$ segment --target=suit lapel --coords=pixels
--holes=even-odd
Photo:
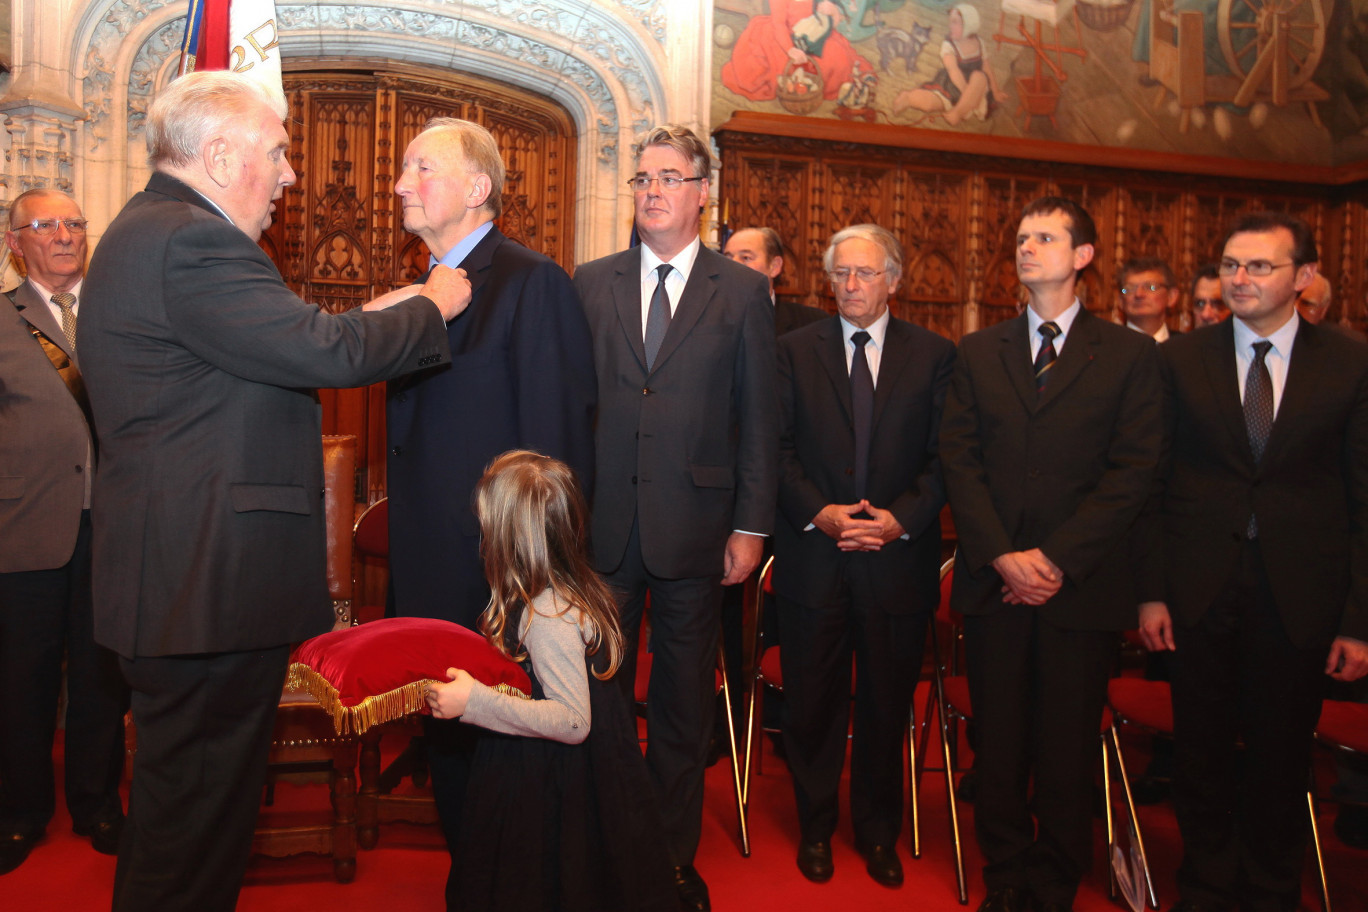
[[[26,281],[15,289],[15,305],[22,318],[32,326],[39,330],[46,338],[60,349],[72,360],[76,360],[70,344],[56,319],[49,308],[30,282]]]
[[[1075,381],[1094,359],[1101,342],[1097,318],[1081,308],[1073,323],[1057,360],[1051,370],[1043,393],[1039,395],[1036,410],[1044,409]],[[1032,367],[1032,384],[1034,387],[1034,371]]]
[[[655,362],[656,369],[663,365],[692,330],[715,295],[717,288],[718,269],[712,259],[716,255],[704,247],[700,247],[680,300],[675,307],[672,319],[667,329]],[[638,323],[640,318],[640,304],[638,303]]]
[[[885,336],[884,347],[880,354],[878,375],[876,379],[872,429],[877,429],[882,414],[892,395],[892,390],[898,385],[900,376],[909,362],[912,345],[911,335],[906,326],[894,319],[890,319]]]
[[[1213,333],[1208,333],[1203,360],[1208,379],[1220,414],[1235,446],[1235,451],[1243,454],[1244,460],[1252,463],[1252,454],[1250,450],[1242,403],[1240,398],[1232,322],[1228,319]]]
[[[1289,429],[1290,424],[1312,404],[1317,389],[1323,388],[1324,359],[1320,354],[1322,336],[1320,328],[1301,319],[1293,344],[1282,394],[1264,454],[1264,463],[1269,465],[1293,433]]]
[[[472,301],[478,295],[480,290],[489,278],[488,271],[492,263],[493,254],[506,237],[496,227],[492,227],[489,231],[466,256],[459,266],[465,270],[472,287]]]
[[[845,344],[838,317],[833,317],[824,324],[813,347],[814,355],[828,377],[848,423],[853,421],[853,411],[849,376],[845,359]]]
[[[1007,376],[1026,409],[1033,412],[1036,408],[1038,396],[1036,390],[1034,372],[1030,357],[1030,346],[1027,336],[1028,330],[1027,317],[1024,313],[1014,319],[999,324],[1000,354]]]
[[[629,250],[617,260],[611,291],[622,330],[642,370],[646,371],[646,361],[641,308],[640,247]],[[657,354],[657,365],[661,360],[661,352]]]

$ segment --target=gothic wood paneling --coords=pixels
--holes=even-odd
[[[789,254],[778,293],[834,309],[820,260],[833,231],[859,221],[876,221],[903,241],[908,271],[893,304],[894,313],[953,338],[1015,315],[1024,299],[1014,268],[1015,235],[1022,206],[1041,194],[1060,194],[1081,202],[1099,227],[1094,264],[1084,272],[1080,296],[1091,311],[1115,319],[1115,272],[1126,259],[1146,254],[1165,258],[1179,275],[1185,294],[1170,324],[1177,330],[1191,325],[1187,283],[1196,267],[1219,257],[1224,234],[1235,217],[1258,208],[1289,211],[1311,224],[1321,251],[1321,264],[1353,324],[1363,327],[1368,279],[1368,184],[1338,185],[1332,169],[1298,171],[1297,181],[1272,179],[1267,171],[1242,162],[1169,155],[1109,155],[1110,165],[1097,164],[1074,147],[1040,142],[1003,144],[990,137],[945,138],[936,131],[844,124],[838,130],[813,119],[739,113],[713,134],[722,156],[718,206],[730,228],[767,224],[781,231]],[[1334,308],[1333,320],[1346,311]]]

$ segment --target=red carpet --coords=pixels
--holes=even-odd
[[[752,784],[752,858],[742,858],[737,848],[729,766],[725,760],[709,770],[703,836],[697,866],[709,884],[716,912],[768,912],[818,910],[917,910],[921,912],[957,912],[958,906],[942,774],[927,772],[922,782],[922,859],[910,860],[910,835],[905,831],[899,846],[908,880],[900,890],[884,889],[871,881],[854,849],[848,825],[839,830],[834,844],[835,878],[823,886],[804,881],[794,865],[796,842],[791,786],[783,763],[766,751],[764,771]],[[348,912],[368,910],[440,910],[448,860],[436,828],[395,824],[383,827],[377,849],[359,853],[356,881],[345,886],[333,882],[330,861],[316,856],[253,860],[239,905],[240,912]],[[81,912],[108,908],[115,859],[94,853],[87,842],[72,835],[65,808],[60,806],[47,836],[21,868],[0,878],[0,912]],[[1326,804],[1320,821],[1336,912],[1363,912],[1368,891],[1368,854],[1343,847],[1332,833],[1333,806]],[[1163,910],[1175,901],[1174,875],[1180,847],[1170,807],[1141,808],[1141,820]],[[1108,898],[1103,855],[1104,826],[1098,819],[1096,863],[1077,900],[1076,912],[1100,912],[1121,908]],[[983,897],[970,808],[959,805],[967,857],[971,911]],[[277,788],[278,807],[327,806],[323,787]],[[1308,856],[1303,905],[1308,911],[1320,908],[1312,861]],[[1126,754],[1133,767],[1142,768],[1144,743],[1136,742]],[[1317,777],[1327,786],[1334,776],[1322,753]]]

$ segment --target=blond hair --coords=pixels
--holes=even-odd
[[[605,680],[613,675],[622,662],[623,645],[616,604],[610,590],[589,564],[586,547],[588,509],[573,471],[561,461],[527,450],[512,450],[494,458],[477,485],[475,499],[481,527],[481,552],[492,597],[479,620],[479,627],[493,648],[510,659],[521,660],[526,656],[518,637],[523,615],[538,595],[549,588],[560,604],[578,609],[588,656],[606,648],[607,668],[595,676]]]

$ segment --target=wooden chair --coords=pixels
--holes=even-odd
[[[302,853],[318,853],[332,856],[335,879],[344,884],[354,880],[357,844],[356,789],[357,740],[351,735],[337,736],[331,717],[310,695],[286,690],[279,705],[269,757],[265,804],[273,803],[275,783],[280,780],[329,783],[331,809],[319,823],[275,826],[259,819],[253,842],[253,853],[279,857]],[[338,626],[350,626],[353,594],[351,521],[355,491],[356,438],[352,436],[324,436],[324,509],[327,532],[327,575]]]
[[[1368,756],[1368,704],[1347,701],[1325,700],[1315,734],[1317,741],[1339,754]],[[1307,793],[1307,797],[1320,891],[1324,912],[1332,912],[1332,909],[1316,812],[1318,798],[1313,782]]]
[[[438,823],[436,807],[427,779],[421,728],[414,716],[370,728],[360,738],[358,821],[358,841],[361,848],[372,849],[378,844],[379,827],[382,823],[405,822],[428,825]],[[357,518],[351,530],[357,556],[387,562],[389,553],[387,497],[368,506]],[[397,761],[381,771],[381,744],[386,733],[409,737],[409,746]],[[420,790],[413,793],[393,793],[393,789],[408,775]],[[384,616],[382,607],[358,609],[364,618]]]

